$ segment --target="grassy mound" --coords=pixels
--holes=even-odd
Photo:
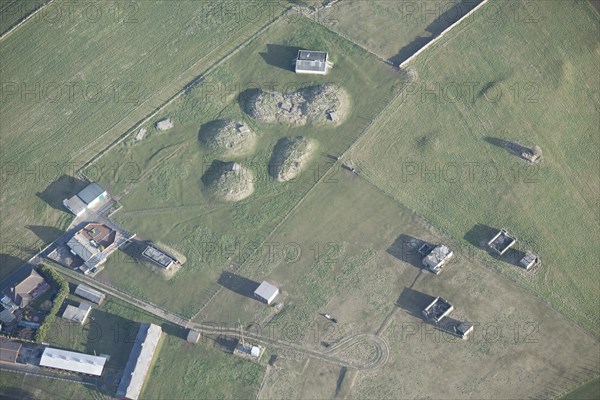
[[[199,138],[202,143],[212,150],[219,151],[222,155],[235,156],[245,155],[252,152],[256,143],[256,134],[246,125],[237,121],[225,120],[216,120],[202,126],[199,134]]]
[[[290,181],[300,175],[307,162],[318,146],[318,142],[313,139],[308,139],[302,136],[288,137],[280,139],[274,148],[269,166],[269,173],[275,179],[280,182]]]
[[[291,93],[267,92],[263,91],[259,92],[250,98],[246,108],[249,115],[261,122],[268,123],[278,122],[286,125],[327,124],[337,125],[342,122],[348,114],[349,104],[349,96],[345,90],[335,85],[321,85],[303,88]]]
[[[254,191],[254,181],[252,172],[239,164],[234,162],[227,162],[215,161],[201,179],[209,193],[219,199],[226,201],[239,201],[244,199],[251,195]]]

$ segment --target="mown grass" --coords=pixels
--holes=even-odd
[[[168,335],[164,340],[162,347],[147,378],[141,398],[163,398],[186,399],[200,398],[211,399],[228,399],[255,398],[258,392],[264,371],[261,365],[240,358],[211,347],[207,344],[191,344]]]
[[[0,233],[3,238],[1,253],[7,254],[2,273],[8,274],[51,238],[38,238],[27,226],[36,225],[65,229],[71,218],[61,204],[62,198],[71,194],[58,180],[63,175],[74,175],[78,168],[147,115],[251,36],[281,12],[285,4],[267,1],[247,5],[236,1],[220,2],[179,1],[176,8],[168,1],[89,4],[58,0],[0,43],[0,55],[3,85],[2,92],[1,156],[3,160]]]
[[[581,386],[569,393],[562,397],[561,396],[561,400],[589,400],[598,399],[600,396],[600,378],[596,378]]]
[[[535,2],[538,9],[533,20],[505,18],[505,23],[494,23],[477,15],[489,15],[488,5],[413,62],[411,66],[418,78],[396,102],[387,114],[378,120],[350,155],[364,176],[457,240],[477,246],[487,228],[506,228],[520,240],[517,246],[521,251],[531,249],[542,257],[542,266],[527,273],[513,265],[493,259],[479,249],[476,255],[539,295],[556,309],[597,334],[600,321],[595,298],[598,288],[597,260],[600,256],[600,248],[589,241],[599,236],[598,211],[598,164],[600,144],[597,133],[599,72],[597,60],[600,49],[597,39],[598,16],[587,3]],[[531,166],[502,148],[503,139],[527,146],[540,145],[544,152],[544,161],[538,166]],[[530,5],[523,2],[506,2],[498,10],[508,16],[512,9]]]
[[[47,0],[4,0],[0,2],[0,36],[16,25],[30,14],[47,2]]]
[[[3,369],[0,374],[0,394],[3,398],[10,399],[24,399],[33,398],[42,400],[69,399],[79,398],[96,399],[104,398],[100,392],[95,387],[78,383],[17,373]]]
[[[347,37],[385,59],[390,59],[397,65],[473,8],[480,0],[460,0],[442,1],[434,0],[402,1],[386,0],[364,1],[342,1],[330,8],[321,10],[317,18],[333,30]]]
[[[109,260],[100,278],[139,296],[187,316],[193,316],[219,287],[217,281],[223,269],[235,270],[327,170],[332,161],[332,155],[340,155],[364,129],[399,88],[404,78],[363,50],[306,18],[288,19],[284,18],[209,75],[203,83],[176,102],[155,119],[170,117],[176,124],[172,130],[160,134],[150,122],[146,139],[138,143],[129,138],[86,171],[90,176],[123,160],[131,160],[133,169],[121,168],[109,174],[97,177],[114,196],[126,195],[121,199],[124,209],[114,217],[142,239],[163,242],[187,257],[187,262],[173,278],[167,281],[152,272],[147,266],[119,253]],[[249,89],[275,85],[281,90],[292,90],[321,83],[334,83],[344,88],[350,95],[354,112],[345,123],[337,127],[293,127],[276,124],[259,124],[240,108]],[[225,159],[202,145],[198,138],[201,126],[216,119],[233,119],[247,123],[258,136],[257,151],[249,156]],[[255,193],[247,199],[234,203],[214,202],[204,189],[201,178],[215,160],[238,162],[253,173]],[[282,136],[299,136],[317,139],[320,144],[319,151],[303,174],[293,182],[279,183],[269,176],[268,166],[273,147]],[[290,67],[298,47],[326,49],[336,64],[333,70],[327,77],[297,76]],[[173,296],[174,292],[188,295]]]
[[[331,345],[354,334],[379,333],[389,344],[390,351],[387,363],[377,370],[359,372],[351,395],[357,398],[462,398],[548,398],[550,393],[562,392],[576,382],[586,381],[598,372],[598,362],[591,354],[598,349],[598,341],[512,281],[488,268],[472,255],[472,249],[444,235],[396,201],[353,173],[341,168],[331,183],[320,183],[268,240],[279,245],[273,257],[264,256],[245,265],[236,273],[256,283],[266,280],[282,289],[285,305],[280,314],[268,322],[274,310],[253,298],[251,294],[233,286],[220,292],[203,311],[203,321],[236,326],[239,319],[251,331],[261,331],[263,335],[326,352],[322,342]],[[452,317],[474,323],[475,330],[471,340],[463,341],[438,331],[420,318],[421,310],[411,302],[424,295],[439,296],[449,300],[455,307]],[[416,253],[405,245],[411,238],[450,245],[456,256],[439,276],[422,271]],[[272,379],[289,377],[292,393],[301,393],[306,386],[296,365],[266,381],[265,394],[282,387]],[[365,344],[334,353],[337,357],[350,358],[356,352],[362,354],[370,348]],[[331,386],[324,382],[321,396],[313,393],[314,397],[328,397]],[[337,319],[337,325],[327,321],[320,313],[328,313]],[[431,380],[430,376],[441,376],[446,384]]]

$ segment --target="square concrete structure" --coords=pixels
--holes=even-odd
[[[254,291],[254,296],[260,300],[266,302],[269,306],[279,293],[279,289],[273,285],[265,281],[263,281],[259,287]]]
[[[452,312],[454,308],[451,304],[441,297],[438,297],[430,303],[422,312],[426,319],[434,321],[435,323],[439,323],[441,320]]]
[[[101,376],[107,359],[106,357],[97,356],[46,347],[43,353],[40,362],[40,366],[64,370],[88,375]]]
[[[152,261],[156,264],[165,269],[169,269],[169,268],[178,261],[176,259],[165,252],[152,245],[148,245],[144,250],[142,254],[147,258]]]
[[[539,259],[536,255],[531,252],[528,251],[523,258],[519,262],[521,267],[527,270],[536,265],[539,263]]]
[[[517,242],[517,238],[509,234],[508,230],[502,229],[488,242],[488,246],[500,255],[502,255],[511,247]]]
[[[197,331],[190,329],[187,336],[187,341],[191,343],[197,343],[199,340],[201,336],[201,333]]]
[[[92,308],[89,304],[82,303],[77,307],[70,305],[67,306],[63,313],[62,318],[78,323],[83,325],[87,319]]]
[[[148,372],[162,333],[161,327],[153,324],[140,324],[138,332],[121,380],[115,397],[132,400],[137,400],[141,392],[146,376]]]
[[[156,123],[156,128],[161,131],[164,131],[172,128],[174,125],[173,121],[171,119],[167,118],[168,119],[164,119]]]
[[[321,51],[299,50],[295,65],[295,72],[301,74],[318,74],[323,75],[327,74],[328,68],[328,53]]]
[[[441,244],[435,247],[422,261],[422,263],[427,269],[436,274],[436,275],[440,273],[443,267],[450,259],[453,255],[453,251],[445,245]]]

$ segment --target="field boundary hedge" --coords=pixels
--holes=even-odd
[[[39,270],[40,274],[53,285],[57,287],[57,293],[54,298],[52,307],[41,326],[37,329],[35,336],[35,342],[39,343],[43,343],[50,325],[54,323],[58,311],[69,292],[68,282],[55,270],[45,265],[40,265]]]

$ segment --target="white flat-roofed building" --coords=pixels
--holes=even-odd
[[[162,333],[161,327],[153,324],[140,324],[136,338],[116,393],[116,397],[133,400],[137,400],[141,392],[146,376],[148,372]]]
[[[77,296],[93,302],[99,305],[102,304],[106,296],[102,293],[85,285],[81,284],[76,287],[74,292]]]
[[[47,347],[43,353],[40,362],[40,366],[45,367],[59,369],[88,375],[101,376],[107,359],[106,357],[89,355],[83,353],[79,353],[63,350]]]
[[[312,74],[318,74],[323,75],[327,74],[328,68],[328,53],[321,51],[299,50],[297,58],[295,62],[295,73]]]
[[[83,325],[87,319],[92,308],[89,304],[82,303],[77,307],[70,305],[67,306],[63,313],[62,318],[78,323]]]
[[[273,285],[265,281],[263,281],[259,287],[255,290],[254,295],[257,298],[265,302],[270,305],[279,293],[279,289]]]
[[[173,264],[177,262],[175,258],[162,251],[154,246],[148,245],[145,249],[142,254],[147,258],[160,266],[165,269],[169,269]]]
[[[97,205],[100,201],[105,200],[108,196],[107,191],[98,184],[93,181],[77,194],[68,199],[63,200],[63,205],[76,216],[80,216],[82,214],[88,209]]]

